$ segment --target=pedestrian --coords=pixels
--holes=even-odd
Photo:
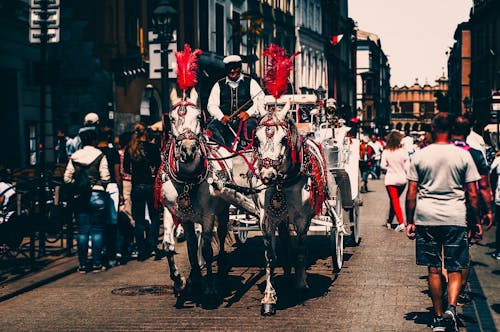
[[[68,138],[65,133],[62,129],[58,129],[56,133],[56,137],[57,139],[56,143],[54,147],[55,153],[55,159],[57,164],[66,164],[68,160],[68,155],[66,149],[66,145]]]
[[[392,221],[395,215],[399,224],[394,230],[403,232],[405,228],[404,220],[399,198],[405,189],[407,181],[407,173],[409,166],[409,156],[406,150],[402,147],[401,143],[402,135],[397,131],[393,131],[388,135],[386,146],[381,156],[381,167],[386,173],[384,181],[389,196],[390,204],[389,213],[386,225],[387,229],[392,229]]]
[[[77,225],[77,241],[79,265],[78,271],[82,273],[87,272],[89,268],[96,273],[105,270],[102,259],[103,237],[106,215],[106,195],[105,190],[110,177],[107,160],[103,153],[95,147],[97,140],[97,131],[93,128],[89,127],[84,130],[80,131],[79,136],[83,148],[74,152],[70,158],[64,174],[64,182],[68,184],[73,183],[79,187],[83,174],[87,181],[91,191],[88,197],[79,191],[77,194],[81,194],[75,203],[75,213]],[[89,267],[88,256],[89,238],[92,243],[92,259],[91,264]]]
[[[142,261],[147,259],[154,253],[157,259],[162,256],[162,252],[158,249],[159,223],[159,211],[154,208],[154,181],[161,161],[159,148],[147,140],[145,124],[137,123],[134,127],[134,132],[128,147],[125,151],[123,167],[126,173],[132,174],[132,187],[131,191],[132,209],[132,214],[135,222],[134,235],[139,249],[138,260]],[[150,220],[150,224],[146,221],[145,214],[146,205],[147,207]]]
[[[496,236],[495,251],[492,255],[493,258],[500,260],[500,186],[498,185],[498,181],[500,173],[500,151],[498,151],[494,160],[491,166],[491,183],[492,187],[495,191],[494,201],[495,205],[495,214],[496,232]]]
[[[365,193],[369,191],[367,186],[368,180],[368,176],[371,170],[373,161],[374,153],[373,147],[368,144],[369,140],[368,136],[363,136],[360,146],[360,153],[359,166],[361,174],[361,179],[360,192]]]
[[[384,146],[379,139],[376,134],[371,134],[370,139],[369,145],[373,148],[374,153],[372,165],[370,173],[371,173],[373,179],[379,179],[381,174],[380,161],[381,163],[381,154],[384,148]]]
[[[131,196],[132,182],[131,184],[132,176],[130,173],[125,172],[124,165],[124,158],[125,152],[129,145],[132,136],[132,132],[124,132],[119,137],[119,149],[118,151],[120,159],[120,172],[122,183],[122,187],[123,199],[122,203],[119,207],[119,214],[118,223],[120,232],[118,233],[122,236],[121,261],[122,263],[128,260],[129,256],[133,258],[137,258],[138,254],[135,248],[133,229],[135,225],[135,222],[132,215],[132,207]],[[129,169],[131,169],[131,165],[128,165]]]
[[[485,159],[487,159],[486,148],[486,144],[484,139],[480,133],[481,131],[481,123],[476,120],[472,112],[468,112],[463,115],[469,120],[469,121],[473,128],[467,136],[466,139],[466,143],[471,147],[475,149],[480,151],[483,155]]]
[[[117,150],[112,144],[114,136],[112,130],[100,131],[97,146],[105,156],[108,163],[108,168],[110,176],[110,181],[106,187],[107,197],[107,212],[106,224],[104,234],[104,246],[106,254],[106,258],[108,267],[113,267],[117,265],[117,255],[120,251],[121,246],[117,223],[118,209],[120,202],[123,202],[123,194],[120,170],[120,157]]]
[[[265,114],[264,105],[264,92],[257,82],[252,78],[241,73],[242,65],[242,60],[240,56],[236,55],[231,55],[224,58],[226,76],[215,83],[211,91],[208,101],[207,110],[214,119],[206,126],[214,141],[227,147],[236,148],[235,142],[239,141],[239,147],[243,147],[247,143],[251,142],[255,129],[259,123],[257,118]]]
[[[433,331],[445,331],[446,325],[453,331],[458,331],[456,311],[457,300],[462,283],[462,277],[461,270],[469,268],[469,245],[467,237],[467,228],[465,197],[467,193],[470,204],[472,217],[475,224],[480,224],[478,209],[478,195],[475,182],[479,180],[480,176],[469,152],[450,144],[451,119],[448,113],[439,112],[433,119],[432,126],[433,143],[420,151],[416,152],[411,162],[408,174],[408,187],[406,201],[407,236],[411,239],[416,239],[416,264],[428,266],[428,276],[429,288],[434,310]],[[447,309],[443,309],[442,288],[442,282],[441,277],[443,264],[448,272],[448,281],[447,290],[448,294]]]
[[[491,204],[492,198],[492,190],[491,190],[489,174],[490,169],[484,156],[479,150],[473,148],[466,143],[466,139],[471,131],[471,125],[468,119],[463,116],[458,116],[454,122],[451,135],[451,142],[456,146],[469,151],[481,178],[477,183],[477,187],[479,191],[481,219],[482,224],[486,224],[487,228],[491,227],[491,223],[493,222],[493,216]],[[466,289],[469,272],[469,268],[462,271],[462,286],[458,298],[458,304],[463,305],[470,302],[470,297]],[[480,229],[473,228],[469,230],[469,239],[480,239],[482,232]],[[466,200],[467,212],[467,218],[469,222],[471,218],[470,207]],[[468,222],[469,226],[474,223]]]
[[[87,130],[89,128],[99,131],[99,117],[96,113],[92,113],[92,112],[85,115],[83,123],[83,127],[79,128],[79,133],[74,138],[68,138],[66,141],[66,151],[68,158],[76,151],[83,147],[80,136],[80,132]]]

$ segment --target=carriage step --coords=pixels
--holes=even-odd
[[[311,221],[312,224],[320,225],[322,226],[331,227],[333,226],[331,218],[328,216],[322,216],[319,218],[313,218]]]
[[[312,232],[328,232],[330,228],[331,227],[316,225],[312,225],[309,227],[309,231]]]

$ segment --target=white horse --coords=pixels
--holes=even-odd
[[[185,233],[191,270],[187,285],[192,285],[194,293],[201,282],[201,270],[198,258],[198,241],[195,231],[195,223],[201,224],[202,228],[201,240],[202,254],[206,263],[207,281],[203,288],[204,303],[211,305],[218,301],[218,294],[212,270],[213,252],[211,242],[216,220],[220,249],[218,257],[218,274],[222,275],[227,271],[223,265],[225,259],[224,242],[227,231],[229,212],[229,204],[219,196],[215,194],[213,189],[207,180],[214,177],[214,173],[228,173],[228,167],[224,160],[216,163],[207,159],[214,154],[207,148],[207,140],[202,131],[200,120],[202,114],[198,104],[198,96],[195,89],[191,89],[189,96],[178,96],[177,90],[173,89],[170,96],[172,107],[169,114],[169,118],[171,125],[171,134],[164,157],[162,172],[162,196],[165,207],[164,216],[164,243],[170,270],[170,276],[174,283],[174,289],[177,295],[183,291],[186,285],[185,279],[181,276],[175,264],[174,258],[175,252],[173,230],[174,218],[183,225]]]
[[[275,231],[279,230],[281,241],[285,274],[290,274],[291,270],[287,257],[289,242],[289,225],[293,226],[297,239],[297,263],[295,267],[296,281],[295,285],[299,293],[308,289],[306,269],[306,237],[311,221],[315,214],[321,213],[322,206],[327,194],[324,160],[319,149],[316,144],[308,140],[302,141],[292,120],[287,118],[287,113],[290,107],[288,102],[281,110],[277,110],[261,120],[256,131],[256,147],[261,181],[269,187],[259,194],[259,203],[263,208],[260,212],[260,221],[265,248],[266,268],[266,287],[261,304],[261,315],[275,315],[276,310],[277,294],[272,284],[272,280],[277,257]]]

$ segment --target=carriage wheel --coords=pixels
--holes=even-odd
[[[344,234],[339,231],[338,225],[343,225],[343,210],[341,198],[341,193],[339,185],[336,190],[335,205],[335,211],[339,219],[333,221],[334,224],[330,231],[330,239],[331,243],[332,257],[334,272],[339,272],[342,267],[343,263],[343,255],[344,243],[343,238]]]
[[[360,244],[361,238],[360,234],[359,213],[359,206],[358,202],[355,202],[355,206],[351,209],[349,213],[350,217],[350,222],[352,223],[351,228],[351,239],[354,244],[354,245],[358,246]]]
[[[334,271],[336,273],[340,272],[341,269],[343,265],[343,255],[344,247],[343,234],[340,233],[337,228],[332,228],[330,234],[331,245],[332,253],[332,259]]]

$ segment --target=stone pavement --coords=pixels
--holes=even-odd
[[[363,195],[364,205],[361,209],[362,241],[360,247],[347,247],[345,253],[345,266],[337,276],[331,273],[332,267],[327,237],[319,235],[309,237],[309,283],[312,289],[303,303],[297,299],[288,280],[282,277],[282,270],[278,267],[276,282],[279,299],[277,315],[273,317],[260,317],[260,302],[265,284],[263,276],[263,249],[261,238],[256,234],[243,246],[231,249],[229,260],[232,267],[229,277],[223,284],[224,302],[216,309],[208,310],[187,303],[183,309],[176,309],[165,260],[140,262],[134,261],[102,273],[85,275],[74,273],[0,303],[0,331],[126,331],[187,330],[282,330],[305,331],[315,330],[358,331],[429,331],[431,301],[427,294],[426,269],[415,265],[414,241],[409,241],[404,234],[388,230],[384,227],[388,206],[388,201],[382,180],[370,181],[369,187],[373,191]],[[489,231],[483,245],[473,247],[474,272],[471,281],[474,303],[464,307],[463,316],[469,331],[494,331],[499,325],[498,309],[500,298],[498,278],[500,263],[490,258],[493,231]],[[177,260],[182,272],[187,273],[185,244],[179,244]],[[67,266],[72,272],[77,267],[75,262]],[[60,266],[58,273],[65,269]]]

